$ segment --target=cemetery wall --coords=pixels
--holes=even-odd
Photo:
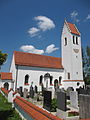
[[[33,119],[38,120],[44,120],[42,119],[47,120],[61,120],[61,119],[44,110],[38,107],[31,103],[20,97],[16,97],[14,100],[14,104],[16,108],[22,115],[24,118],[26,115],[27,120],[31,120],[30,119],[31,116],[31,119],[33,120],[35,120]],[[29,119],[28,118],[28,116],[30,116]],[[23,113],[20,112],[21,110],[22,112]]]

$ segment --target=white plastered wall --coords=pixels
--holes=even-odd
[[[78,37],[78,46],[77,44],[73,44],[73,38],[73,34],[71,34],[66,24],[64,22],[64,25],[61,38],[62,55],[62,64],[64,68],[65,76],[64,75],[64,80],[69,80],[68,77],[68,73],[70,73],[70,80],[81,80],[81,82],[79,81],[75,82],[77,81],[73,82],[75,81],[69,82],[71,81],[67,82],[66,81],[62,83],[65,89],[69,87],[78,88],[77,83],[78,82],[79,82],[81,87],[82,86],[84,85],[84,82],[82,82],[83,78],[83,73],[82,64],[82,60],[81,45],[81,36],[80,36],[74,35],[76,40],[76,36]],[[67,44],[65,47],[65,43],[63,42],[65,42],[64,40],[66,36],[67,40]],[[79,51],[77,54],[74,50],[74,49],[78,49]]]
[[[56,69],[44,68],[34,67],[22,66],[18,66],[18,72],[17,83],[17,87],[18,89],[21,85],[23,87],[23,91],[25,87],[26,88],[29,90],[32,82],[33,82],[33,86],[35,86],[35,84],[38,88],[38,90],[41,90],[41,86],[39,85],[40,77],[42,74],[43,76],[47,73],[48,73],[52,76],[53,76],[52,84],[54,85],[54,80],[57,79],[59,80],[59,77],[62,76],[62,80],[63,80],[64,74],[63,69]],[[25,74],[26,76],[28,73],[29,77],[29,85],[24,85],[25,78]],[[51,87],[53,86],[50,86],[50,84],[49,85],[49,87]],[[44,83],[44,78],[43,81]],[[47,82],[49,83],[51,83],[49,82]]]

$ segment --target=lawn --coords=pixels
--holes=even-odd
[[[8,102],[4,96],[0,93],[0,120],[22,120],[19,115],[15,110],[16,109],[12,108],[12,104],[10,103],[8,103]]]

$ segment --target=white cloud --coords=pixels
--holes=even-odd
[[[73,11],[71,14],[71,17],[75,17],[79,14],[78,13],[77,11]]]
[[[60,48],[58,48],[54,46],[56,45],[52,44],[48,46],[47,47],[45,53],[52,53],[54,51],[58,50]]]
[[[88,14],[88,16],[86,18],[87,20],[90,19],[90,14]]]
[[[38,16],[34,18],[37,22],[38,20],[37,26],[38,24],[39,29],[43,31],[49,30],[56,27],[55,26],[55,25],[53,21],[49,18],[45,16]]]
[[[80,20],[76,17],[78,17],[78,12],[77,11],[73,11],[70,15],[72,20],[75,22],[79,22]]]
[[[35,48],[34,46],[30,45],[24,45],[20,47],[21,50],[25,52],[31,53],[42,54],[44,53],[44,50],[40,50]]]
[[[33,37],[36,36],[40,30],[38,28],[34,27],[33,27],[29,29],[28,32],[32,38]]]
[[[40,32],[43,32],[47,30],[51,30],[51,29],[55,28],[55,25],[53,21],[49,18],[45,16],[36,16],[38,17],[34,17],[34,19],[37,23],[37,27],[33,27],[28,30],[28,34],[29,33],[31,37],[39,36],[42,36],[37,34],[40,34]],[[40,38],[41,37],[39,37],[39,38]]]

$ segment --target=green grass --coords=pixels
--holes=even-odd
[[[8,103],[8,102],[4,96],[0,93],[0,120],[22,120],[18,113],[15,111],[16,110],[12,108],[12,104],[10,103]]]

